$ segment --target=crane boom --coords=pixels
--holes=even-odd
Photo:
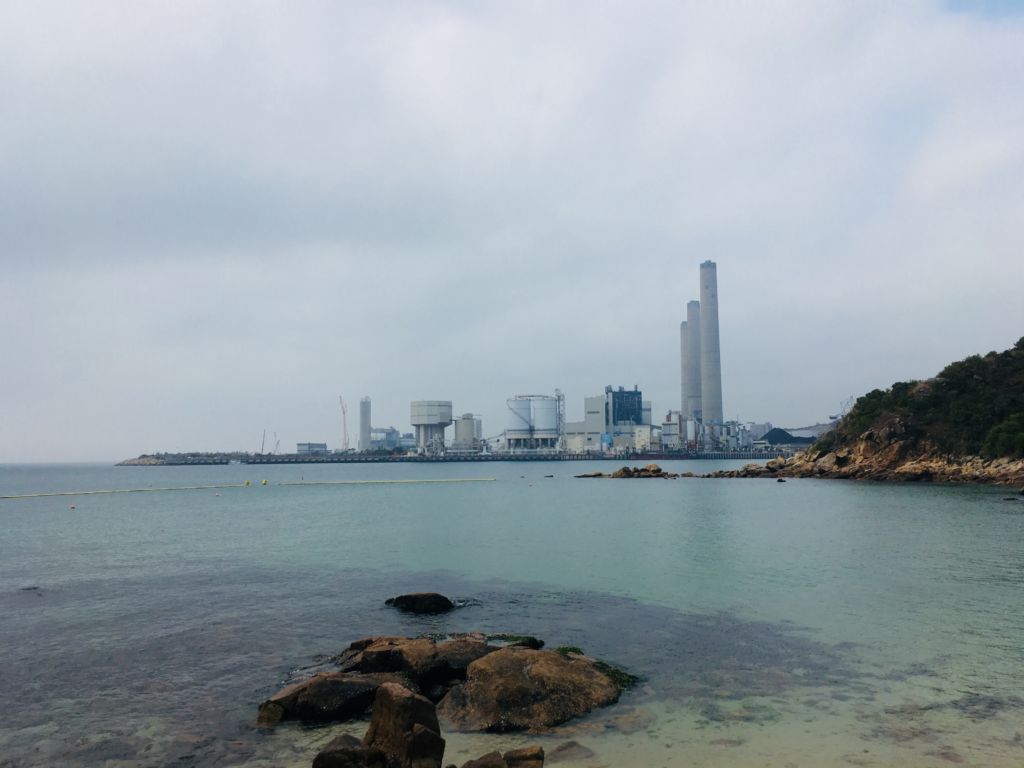
[[[347,407],[342,396],[339,395],[339,401],[342,413],[342,425],[343,429],[342,442],[342,450],[346,452],[349,450],[349,435],[347,425]]]

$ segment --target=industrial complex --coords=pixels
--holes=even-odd
[[[681,456],[733,454],[753,454],[769,450],[760,439],[773,425],[769,424],[743,424],[723,419],[722,373],[718,310],[717,267],[713,261],[704,261],[699,268],[699,299],[686,303],[686,319],[680,323],[680,408],[660,412],[665,415],[655,421],[652,401],[645,400],[638,384],[631,387],[605,385],[601,393],[583,398],[583,420],[567,422],[564,394],[556,389],[550,394],[521,394],[507,397],[504,423],[490,436],[485,436],[481,417],[467,411],[456,418],[452,400],[417,400],[410,402],[409,421],[412,431],[403,432],[394,427],[373,427],[371,397],[360,398],[357,450],[349,450],[345,403],[342,399],[343,433],[342,450],[330,451],[325,443],[301,443],[293,456],[369,460],[386,457],[457,458],[519,458],[604,457],[677,454]]]

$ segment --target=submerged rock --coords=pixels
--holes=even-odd
[[[386,755],[378,749],[367,749],[357,737],[345,734],[337,737],[328,743],[316,756],[313,761],[312,768],[388,768]]]
[[[497,732],[549,728],[617,701],[626,684],[624,679],[617,680],[603,670],[601,664],[584,656],[510,646],[490,653],[468,665],[466,683],[454,686],[439,704],[439,712],[459,730]]]
[[[553,749],[547,757],[548,761],[552,763],[583,760],[591,758],[595,756],[595,752],[589,748],[580,744],[574,740],[561,743]]]
[[[400,595],[386,600],[385,604],[405,612],[420,614],[436,614],[448,612],[455,608],[455,603],[445,596],[438,593],[425,592]]]
[[[542,747],[535,745],[508,751],[503,755],[497,751],[493,751],[473,760],[467,761],[460,768],[543,768],[545,755]]]

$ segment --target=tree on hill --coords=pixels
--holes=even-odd
[[[885,391],[876,389],[861,397],[834,430],[822,436],[812,448],[824,451],[850,445],[868,430],[887,430],[902,442],[958,455],[980,455],[990,458],[1001,457],[1024,458],[1024,336],[1012,348],[1001,353],[991,352],[983,356],[975,355],[949,365],[934,378],[924,381],[897,382]]]
[[[815,441],[813,438],[795,437],[787,431],[776,427],[771,430],[764,435],[763,439],[772,445],[808,445]]]

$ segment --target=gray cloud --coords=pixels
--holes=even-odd
[[[1012,14],[978,15],[928,2],[860,4],[483,4],[144,4],[43,2],[5,5],[0,12],[0,267],[0,345],[6,357],[0,384],[0,460],[117,458],[143,451],[254,447],[263,428],[278,432],[284,445],[307,439],[339,442],[337,395],[374,397],[375,424],[406,427],[410,399],[443,397],[484,416],[486,433],[500,432],[507,395],[563,388],[572,418],[605,383],[642,386],[660,412],[678,406],[677,332],[704,258],[719,263],[725,406],[728,415],[795,426],[833,413],[841,400],[897,379],[928,376],[953,358],[1009,346],[1024,332],[1019,221],[1024,220],[1024,17]]]

